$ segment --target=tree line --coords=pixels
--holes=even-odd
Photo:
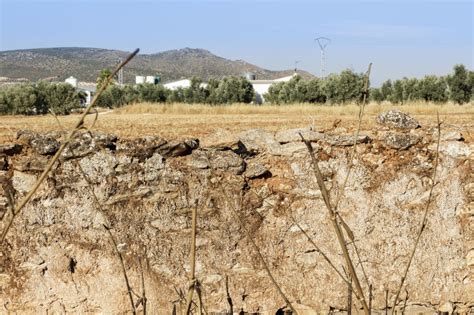
[[[142,102],[165,103],[200,103],[216,105],[220,104],[247,103],[255,102],[255,92],[250,82],[242,77],[229,76],[222,79],[211,79],[206,83],[196,77],[192,78],[188,88],[167,89],[162,85],[146,84],[120,86],[112,83],[97,100],[97,106],[114,108],[129,104]],[[393,81],[387,80],[378,88],[369,88],[369,100],[379,103],[386,101],[398,104],[415,101],[423,101],[439,103],[451,101],[460,105],[474,100],[474,71],[467,70],[464,65],[455,65],[452,73],[446,76],[428,75],[421,79],[407,78]],[[272,85],[264,96],[266,102],[274,104],[308,103],[323,104],[342,104],[362,101],[365,75],[347,69],[338,74],[331,74],[324,79],[314,78],[306,81],[297,75],[287,82],[279,82]],[[85,100],[85,95],[66,83],[50,83],[41,81],[36,84],[16,85],[0,89],[0,114],[21,114],[25,115],[44,114],[51,111],[57,114],[69,114],[73,108],[78,108]],[[109,72],[103,70],[97,81],[98,89]]]
[[[369,100],[379,103],[386,101],[397,104],[401,104],[413,101],[422,101],[440,103],[451,101],[458,104],[464,104],[474,99],[474,71],[469,71],[462,65],[456,65],[453,69],[453,73],[446,76],[440,76],[428,75],[421,79],[411,78],[405,78],[393,81],[389,80],[385,81],[380,88],[369,88]],[[344,104],[350,102],[360,102],[364,94],[364,73],[356,73],[351,70],[345,70],[338,74],[331,74],[324,79],[314,78],[310,80],[304,80],[297,75],[288,82],[282,82],[272,85],[264,96],[265,100],[271,103],[278,104],[305,103],[336,104]]]
[[[245,103],[251,103],[254,99],[255,94],[251,83],[243,77],[230,76],[220,80],[216,79],[210,79],[207,84],[197,77],[193,77],[190,81],[190,86],[186,88],[168,89],[159,84],[157,85],[147,83],[135,85],[127,85],[121,86],[113,84],[107,88],[98,100],[98,106],[113,107],[120,107],[129,104],[142,102],[165,103],[184,103],[193,104],[198,103],[215,105],[220,104]],[[97,82],[103,82],[100,78]]]
[[[84,102],[86,96],[67,83],[50,83],[43,81],[36,84],[26,84],[9,86],[0,90],[0,114],[11,114],[26,115],[45,114],[49,112],[62,115],[69,114],[72,109],[80,107],[81,102]]]

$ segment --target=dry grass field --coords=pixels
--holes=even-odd
[[[122,137],[128,138],[146,135],[159,135],[170,139],[186,137],[195,137],[202,138],[221,128],[234,132],[238,132],[253,128],[260,128],[270,131],[287,128],[313,126],[318,129],[327,129],[332,127],[335,122],[340,121],[339,125],[351,130],[356,125],[359,108],[354,104],[342,106],[324,106],[304,104],[284,105],[280,106],[272,105],[257,106],[242,104],[237,104],[226,106],[193,105],[181,104],[163,104],[142,103],[108,111],[101,111],[94,127],[95,130],[116,134]],[[371,129],[375,123],[375,116],[385,110],[397,108],[414,116],[424,126],[435,125],[437,111],[445,125],[455,125],[472,132],[465,136],[469,138],[474,137],[474,104],[458,105],[450,104],[438,105],[422,103],[415,103],[406,105],[376,104],[367,105],[363,121],[363,129]],[[36,131],[47,131],[71,128],[78,118],[77,114],[58,117],[61,127],[52,115],[43,116],[0,116],[0,143],[11,142],[17,131],[23,129],[28,129]],[[87,120],[90,125],[94,120],[96,115],[90,115]]]

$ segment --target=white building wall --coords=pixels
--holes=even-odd
[[[268,92],[269,87],[273,84],[269,83],[252,83],[252,85],[256,95],[255,94],[256,102],[257,104],[261,104],[265,102],[264,96],[263,95]]]

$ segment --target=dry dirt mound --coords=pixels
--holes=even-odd
[[[112,135],[82,133],[65,153],[36,196],[17,219],[2,248],[0,259],[0,304],[3,312],[38,313],[43,312],[66,313],[122,313],[130,308],[121,269],[104,226],[115,236],[133,288],[140,293],[140,276],[137,257],[142,257],[148,308],[154,315],[171,312],[173,306],[182,307],[183,298],[178,292],[186,292],[188,286],[191,208],[198,207],[197,274],[206,312],[220,312],[228,308],[225,284],[227,276],[235,310],[273,315],[284,303],[270,282],[257,255],[243,229],[234,218],[230,207],[234,207],[260,249],[270,269],[288,297],[302,315],[346,308],[347,287],[292,221],[297,221],[339,269],[344,263],[320,192],[315,181],[306,147],[299,137],[300,132],[311,141],[332,198],[339,194],[347,171],[353,137],[348,134],[301,129],[271,133],[260,130],[251,130],[238,135],[221,132],[200,142],[196,139],[171,142],[156,136],[125,140]],[[352,229],[368,280],[373,286],[373,307],[378,310],[384,309],[386,290],[392,302],[418,230],[429,192],[436,147],[433,130],[396,131],[380,128],[359,136],[354,165],[339,208],[340,214]],[[473,144],[462,141],[461,130],[445,130],[441,141],[437,183],[427,225],[407,280],[407,312],[434,312],[440,307],[467,313],[474,292],[473,211]],[[0,193],[0,216],[4,225],[8,216],[8,198],[18,200],[29,190],[61,140],[61,133],[40,134],[22,131],[15,143],[0,146],[0,175],[3,189]],[[363,288],[367,292],[366,281],[361,277]],[[356,264],[356,268],[362,276],[361,266]],[[99,203],[104,215],[97,211]]]

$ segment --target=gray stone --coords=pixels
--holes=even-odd
[[[320,140],[324,138],[324,134],[312,130],[308,128],[298,128],[294,129],[284,130],[276,132],[275,137],[276,141],[280,143],[297,142],[303,141],[300,135],[300,132],[306,141],[316,141]]]
[[[439,151],[444,154],[455,158],[460,157],[469,157],[471,153],[471,150],[469,146],[463,142],[455,141],[447,141],[449,142],[444,142],[440,143],[439,147]],[[428,149],[435,151],[437,146],[436,143],[429,145]]]
[[[36,182],[36,176],[21,172],[17,171],[14,171],[13,174],[12,180],[13,188],[17,191],[21,193],[25,193],[30,191]]]
[[[412,146],[416,144],[420,141],[420,137],[410,134],[400,133],[390,132],[388,133],[387,133],[384,139],[385,144],[389,147],[398,150],[405,150]]]
[[[177,142],[167,143],[163,145],[156,148],[156,153],[157,152],[166,158],[173,157],[184,156],[192,153],[193,150],[199,148],[199,140],[195,139],[189,139],[182,142]]]
[[[441,131],[441,141],[463,141],[464,139],[462,135],[459,131],[453,130],[449,131],[447,131],[445,132]]]
[[[280,143],[276,141],[272,134],[261,129],[253,129],[242,133],[238,135],[238,138],[248,151],[261,152],[265,151],[271,154],[275,155],[279,155],[280,149]]]
[[[193,152],[187,162],[187,164],[191,167],[199,169],[205,169],[211,166],[215,169],[218,169],[230,171],[236,174],[242,174],[245,169],[245,163],[243,159],[237,154],[232,151],[228,150],[224,151],[217,150],[207,151],[198,151]]]
[[[354,144],[354,140],[355,136],[353,135],[332,135],[326,137],[326,141],[331,145],[336,146],[351,146]],[[372,140],[371,139],[368,135],[359,135],[356,142],[357,144],[364,143],[368,143]]]
[[[152,156],[152,157],[146,160],[144,164],[144,176],[146,181],[151,181],[155,180],[160,177],[159,176],[160,172],[165,166],[164,159],[160,154],[156,153]]]
[[[266,175],[269,174],[269,170],[262,164],[257,162],[251,162],[253,163],[248,163],[244,174],[246,178],[258,178]]]
[[[385,112],[378,115],[376,119],[377,123],[389,127],[397,128],[402,129],[414,129],[420,127],[420,125],[417,120],[413,118],[407,114],[395,109],[396,110],[390,110]]]

